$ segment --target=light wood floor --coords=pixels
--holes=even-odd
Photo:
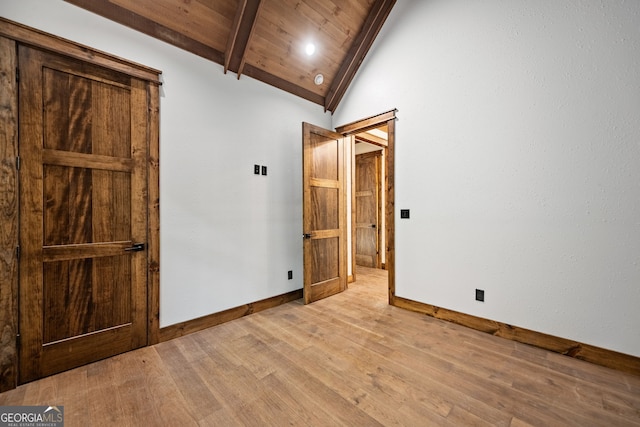
[[[356,282],[344,293],[305,307],[297,301],[161,344],[135,351],[28,384],[0,395],[0,405],[64,405],[66,426],[231,426],[235,425],[358,426],[394,425],[413,426],[640,426],[640,378],[496,337],[387,305],[385,271],[359,268]]]

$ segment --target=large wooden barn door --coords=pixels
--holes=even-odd
[[[22,45],[19,49],[20,90],[19,121],[20,143],[20,213],[19,310],[20,316],[19,381],[23,383],[145,345],[147,341],[147,277],[145,245],[147,241],[147,174],[148,104],[146,82],[117,72]]]
[[[346,289],[347,275],[346,261],[347,253],[345,178],[345,147],[343,135],[303,122],[303,236],[304,268],[303,291],[305,304],[339,293]]]

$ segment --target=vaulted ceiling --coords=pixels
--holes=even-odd
[[[334,112],[392,8],[396,0],[65,0],[68,2],[186,50],[222,65],[224,74],[231,70],[239,79],[243,74],[321,105],[327,110]],[[315,52],[310,55],[305,51],[309,44],[315,45]],[[322,75],[322,82],[318,84],[317,75]]]

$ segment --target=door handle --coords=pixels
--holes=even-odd
[[[145,248],[145,244],[143,243],[137,243],[128,248],[123,249],[128,252],[134,252],[143,251]]]
[[[312,234],[310,233],[304,233],[303,236],[304,239],[310,239],[312,238]]]
[[[371,227],[373,228],[377,228],[376,224],[372,224]]]

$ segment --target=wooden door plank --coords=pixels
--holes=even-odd
[[[32,335],[32,339],[22,339],[20,350],[20,369],[19,382],[23,383],[40,377],[41,354],[43,330],[42,314],[43,298],[42,256],[43,228],[43,177],[41,152],[43,137],[43,97],[41,84],[29,84],[31,75],[39,82],[41,73],[39,56],[36,51],[20,46],[19,52],[21,76],[20,87],[20,154],[22,161],[20,195],[20,237],[22,252],[19,271],[21,279],[28,278],[30,286],[20,286],[19,293],[21,303],[20,310],[20,330]],[[23,184],[29,181],[29,185]]]
[[[131,248],[133,241],[121,241],[119,242],[97,243],[74,244],[49,246],[43,246],[43,254],[42,258],[44,262],[51,262],[77,259],[105,257],[122,255],[126,254],[125,249]]]
[[[91,275],[93,267],[91,258],[49,263],[43,263],[43,305],[42,309],[43,327],[42,343],[44,347],[50,343],[95,331],[95,325],[92,314]],[[25,336],[29,336],[26,330]]]
[[[59,150],[44,149],[42,152],[42,158],[44,163],[51,165],[72,167],[97,169],[114,171],[131,172],[133,163],[132,159],[109,156],[92,155]]]
[[[82,365],[130,350],[131,344],[131,324],[125,324],[113,327],[109,329],[96,332],[73,338],[62,340],[58,342],[50,343],[43,348],[43,353],[41,371],[43,376],[49,375],[69,369],[69,365]],[[109,346],[104,346],[104,342],[110,342]],[[78,345],[74,345],[73,342],[78,342]],[[70,347],[74,351],[69,351]]]
[[[333,229],[335,230],[315,230],[312,235],[311,239],[321,239],[340,238],[342,235],[342,231],[338,229]]]
[[[70,234],[71,226],[70,222],[71,218],[69,205],[70,181],[69,171],[67,168],[44,166],[43,171],[43,178],[46,178],[44,185],[45,197],[49,202],[44,209],[44,216],[43,220],[45,233],[43,243],[44,246],[53,245],[63,245],[71,243]]]
[[[341,188],[341,184],[339,180],[324,179],[318,178],[310,178],[309,183],[311,187],[328,188],[339,189]]]
[[[339,277],[314,284],[310,289],[311,295],[310,299],[314,301],[322,299],[333,295],[342,291],[342,285]]]

